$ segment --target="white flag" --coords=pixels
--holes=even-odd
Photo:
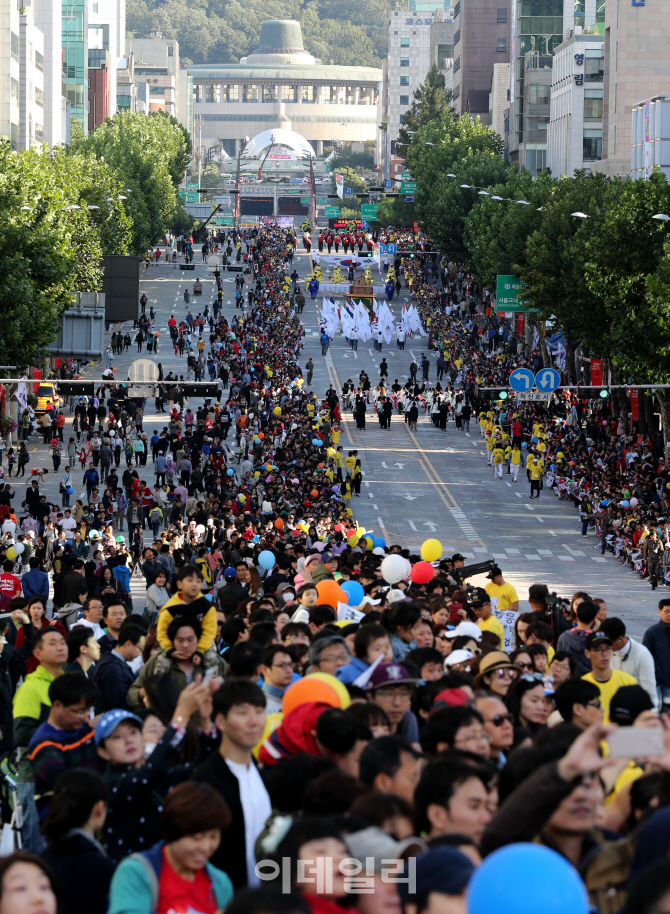
[[[539,342],[539,333],[536,326],[533,329],[532,348],[533,350],[538,346]]]

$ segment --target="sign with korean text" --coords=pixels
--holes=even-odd
[[[406,195],[412,195],[416,193],[417,187],[416,182],[412,181],[401,181],[401,194]]]
[[[362,204],[361,209],[361,214],[363,219],[368,220],[376,220],[377,216],[377,212],[379,208],[379,204]]]
[[[517,276],[511,275],[502,275],[497,275],[496,290],[496,310],[509,313],[516,312],[527,312],[533,310],[519,300],[519,295],[524,293],[527,287]]]

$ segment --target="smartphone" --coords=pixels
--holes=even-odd
[[[203,685],[207,685],[214,678],[215,672],[215,668],[210,668],[206,670],[206,671],[203,677],[202,682]]]
[[[661,726],[653,727],[621,727],[608,736],[609,754],[611,758],[623,758],[638,759],[662,755],[664,750],[664,731]]]

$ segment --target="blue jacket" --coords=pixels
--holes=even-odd
[[[47,600],[49,596],[49,579],[48,574],[36,568],[31,570],[24,574],[21,580],[24,597],[29,600],[32,596],[42,596]]]
[[[112,574],[114,579],[120,582],[124,593],[130,593],[130,575],[128,567],[124,565],[118,565],[113,568]]]
[[[353,683],[355,679],[369,668],[369,664],[357,657],[353,657],[347,664],[337,669],[336,676],[340,681],[347,685]]]
[[[111,882],[108,914],[152,914],[156,909],[159,898],[159,880],[163,864],[162,841],[145,852],[133,854],[122,861],[116,870]],[[226,873],[207,863],[205,869],[211,883],[217,909],[224,909],[232,899],[233,889],[231,881]]]
[[[97,693],[95,705],[96,715],[114,709],[129,710],[127,699],[128,690],[133,684],[136,677],[128,663],[113,650],[104,654],[95,666],[95,681]]]

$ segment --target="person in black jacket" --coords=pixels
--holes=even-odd
[[[236,890],[247,885],[258,885],[260,881],[255,874],[255,860],[254,845],[272,811],[270,798],[258,771],[252,752],[262,735],[265,725],[265,696],[259,686],[247,680],[240,679],[227,681],[215,694],[213,700],[214,723],[221,734],[221,743],[218,752],[213,752],[205,762],[197,768],[192,776],[194,780],[205,781],[218,790],[230,808],[232,820],[211,860],[212,864],[228,873]]]
[[[95,677],[98,696],[96,702],[96,715],[114,709],[128,710],[127,694],[136,677],[130,665],[143,651],[146,640],[146,629],[139,619],[128,618],[124,621],[120,629],[117,643],[111,652],[104,655],[96,665]]]
[[[89,914],[106,914],[109,886],[116,866],[94,836],[103,827],[107,814],[108,788],[100,774],[89,769],[74,768],[61,774],[55,783],[53,798],[41,829],[49,845],[40,855],[51,868],[61,887],[63,898],[60,914],[80,914],[83,910]]]
[[[660,599],[658,610],[659,622],[647,629],[643,637],[642,643],[652,654],[654,661],[658,697],[662,710],[666,710],[670,700],[670,599]]]

